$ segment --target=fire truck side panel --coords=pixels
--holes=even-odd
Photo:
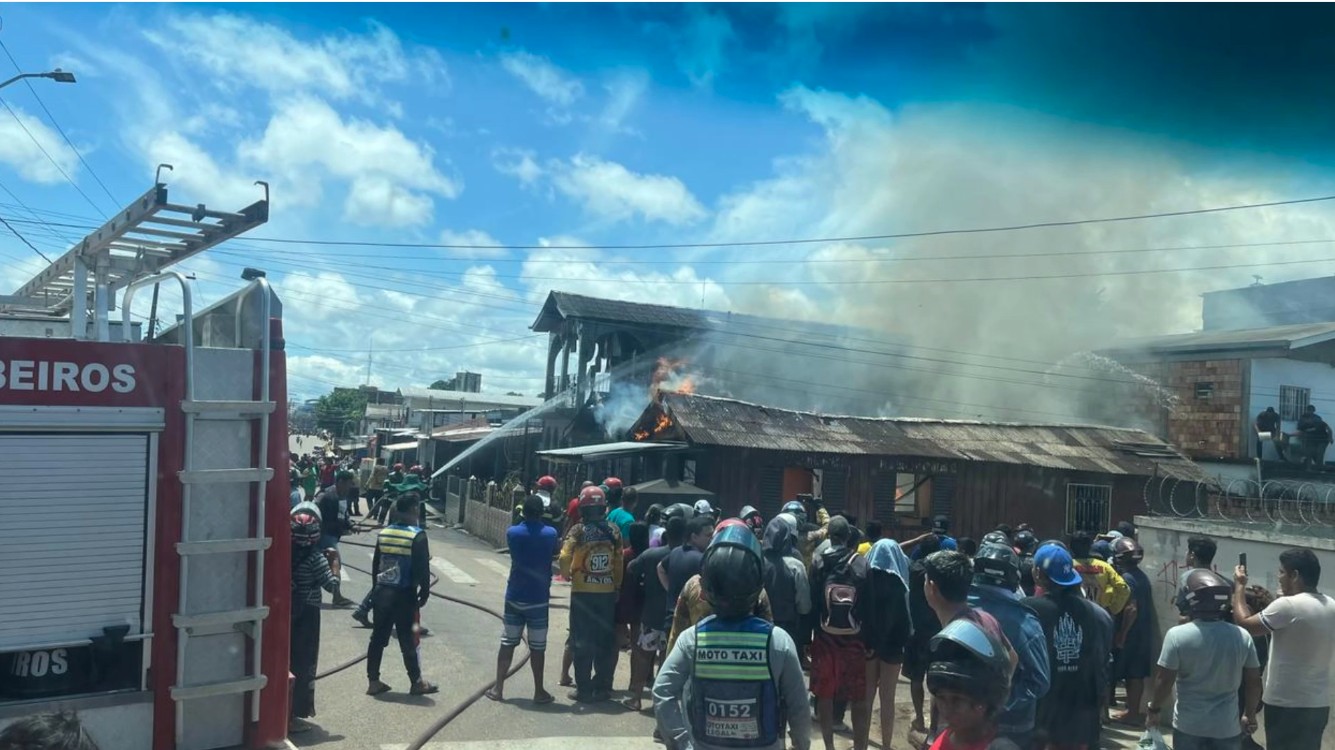
[[[281,327],[274,321],[274,349],[270,356],[270,399],[278,405],[270,421],[267,464],[275,468],[275,479],[268,484],[265,500],[265,531],[274,541],[265,555],[264,582],[265,605],[269,607],[269,616],[263,623],[263,651],[261,658],[263,672],[271,677],[261,693],[260,720],[247,744],[253,748],[280,746],[286,737],[289,709],[290,624],[291,580],[290,490],[287,471],[289,451],[285,354],[281,345]],[[255,369],[259,371],[261,358],[256,352]]]
[[[172,545],[180,537],[178,471],[182,468],[181,435],[183,425],[179,404],[183,397],[184,354],[178,347],[80,342],[63,339],[27,339],[0,336],[0,363],[5,377],[0,382],[0,407],[21,410],[0,415],[0,432],[27,432],[29,424],[53,435],[88,436],[127,431],[122,425],[135,409],[159,408],[161,428],[128,430],[152,434],[158,455],[146,458],[146,468],[152,471],[146,512],[151,512],[145,525],[142,616],[146,632],[153,633],[141,659],[148,690],[141,692],[86,693],[0,705],[0,723],[44,710],[75,709],[103,748],[170,748],[157,740],[157,726],[164,716],[158,700],[165,656],[175,648],[170,616],[176,602],[174,576],[163,577],[167,559],[176,559]],[[75,455],[61,471],[80,472],[80,458]],[[98,574],[94,569],[67,571],[74,577]],[[12,575],[22,575],[22,570],[9,570]],[[164,675],[169,688],[171,675]]]
[[[170,693],[177,680],[177,634],[172,615],[228,611],[250,607],[257,555],[242,553],[191,556],[185,603],[179,602],[181,559],[174,545],[182,540],[182,485],[178,474],[185,467],[184,352],[179,346],[0,337],[0,436],[32,431],[73,436],[146,431],[117,428],[135,407],[156,407],[160,426],[148,431],[157,454],[144,465],[150,474],[145,526],[142,604],[144,691],[82,692],[20,702],[0,695],[0,726],[14,718],[45,710],[76,709],[103,750],[195,750],[243,745],[251,749],[281,746],[285,734],[288,705],[290,558],[287,485],[286,384],[280,325],[275,322],[270,367],[270,399],[280,405],[271,415],[266,465],[276,471],[263,496],[264,535],[274,540],[263,556],[263,603],[270,611],[261,625],[260,671],[268,678],[260,700],[259,722],[252,722],[249,696],[242,694],[185,700],[185,743],[174,743],[176,705]],[[197,484],[192,487],[190,540],[235,539],[256,536],[258,518],[252,513],[254,484]],[[195,349],[196,400],[258,401],[259,352],[249,349]],[[249,674],[255,642],[234,628],[196,630],[187,641],[185,684],[216,682]],[[257,422],[199,419],[191,445],[194,469],[253,468],[259,464]],[[68,575],[107,575],[106,571],[82,571],[71,561]],[[81,470],[77,455],[55,472]],[[21,562],[11,574],[23,575]]]

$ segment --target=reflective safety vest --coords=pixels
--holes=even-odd
[[[412,589],[414,585],[412,574],[412,550],[414,539],[423,530],[417,527],[399,524],[393,524],[382,529],[377,538],[377,549],[380,554],[380,564],[376,574],[376,585],[399,589]]]
[[[693,736],[699,741],[714,746],[737,748],[770,747],[780,742],[785,720],[770,662],[770,642],[773,625],[757,616],[735,621],[724,621],[712,615],[697,623],[694,661],[689,712]]]

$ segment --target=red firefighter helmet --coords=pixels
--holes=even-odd
[[[414,464],[409,470],[410,473],[416,474],[420,474],[424,471],[422,466],[418,464]]]
[[[553,477],[549,475],[544,475],[535,482],[538,489],[551,491],[556,489],[558,484],[557,480]]]
[[[309,512],[301,512],[291,516],[291,530],[293,544],[297,546],[312,546],[318,543],[321,537],[321,527],[320,520],[313,514]]]
[[[600,487],[590,486],[582,489],[579,496],[578,507],[582,510],[586,508],[604,508],[606,505],[606,495]]]
[[[602,484],[610,489],[620,489],[623,485],[622,481],[618,478],[613,476],[606,478]]]
[[[393,471],[403,471],[405,466],[401,463],[395,463],[392,468]]]

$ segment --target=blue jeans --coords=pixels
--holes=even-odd
[[[1224,739],[1203,737],[1187,734],[1174,729],[1173,734],[1173,750],[1240,750],[1242,739],[1241,733],[1233,737]]]

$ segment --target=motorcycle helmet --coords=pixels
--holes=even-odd
[[[1231,586],[1222,577],[1210,570],[1196,569],[1188,574],[1185,583],[1188,608],[1193,617],[1203,619],[1220,617],[1230,609]]]
[[[392,468],[393,471],[400,472],[404,470],[404,465],[401,463],[395,463]]]
[[[693,507],[693,515],[697,517],[702,516],[714,516],[715,514],[714,510],[708,500],[701,499],[696,501]]]
[[[746,524],[758,537],[762,535],[765,527],[765,521],[760,511],[752,506],[748,505],[742,508],[739,516]]]
[[[623,485],[622,481],[616,477],[607,477],[602,484],[610,489],[621,489]]]
[[[291,516],[291,525],[292,541],[295,546],[303,547],[316,545],[321,537],[321,526],[320,519],[310,512],[301,512]]]
[[[606,495],[604,490],[600,487],[589,486],[582,489],[579,496],[578,507],[581,511],[591,508],[605,508],[606,504]]]
[[[664,524],[673,517],[679,517],[685,519],[691,516],[692,512],[692,506],[682,503],[676,503],[669,506],[664,510],[663,515]]]
[[[787,513],[793,515],[799,524],[804,524],[807,520],[807,513],[805,505],[801,501],[793,500],[786,503],[781,509],[781,513]]]
[[[715,534],[717,534],[726,528],[737,526],[745,527],[749,529],[745,522],[738,518],[734,517],[720,520],[715,527]]]
[[[1091,549],[1091,555],[1096,558],[1105,562],[1109,562],[1113,556],[1113,550],[1110,542],[1104,539],[1100,539],[1092,544]]]
[[[1037,546],[1037,540],[1034,534],[1027,528],[1016,533],[1012,543],[1021,553],[1028,554],[1032,553]]]
[[[1020,576],[1019,561],[1013,549],[1008,545],[988,541],[981,545],[974,557],[974,565],[975,569],[974,582],[979,584],[997,586],[1012,591],[1019,585]]]
[[[664,521],[664,509],[662,505],[656,503],[650,505],[646,510],[644,519],[647,524],[654,525],[663,525]]]
[[[1124,565],[1138,565],[1144,559],[1144,550],[1136,540],[1130,537],[1124,536],[1115,540],[1112,545],[1113,554],[1116,560]]]
[[[931,641],[931,657],[926,676],[926,686],[934,694],[946,691],[964,694],[988,707],[990,715],[994,715],[1005,705],[1010,693],[1011,665],[1006,647],[995,637],[971,620],[960,618],[949,622]]]
[[[556,489],[558,485],[557,479],[549,475],[544,475],[537,480],[536,487],[541,490],[552,491]]]
[[[982,539],[982,543],[992,543],[1011,546],[1011,542],[1008,536],[1003,532],[998,530],[987,533]]]
[[[703,594],[717,616],[723,619],[735,619],[749,616],[757,604],[763,585],[763,565],[759,541],[747,526],[738,519],[728,519],[721,524],[704,554],[700,575]]]

